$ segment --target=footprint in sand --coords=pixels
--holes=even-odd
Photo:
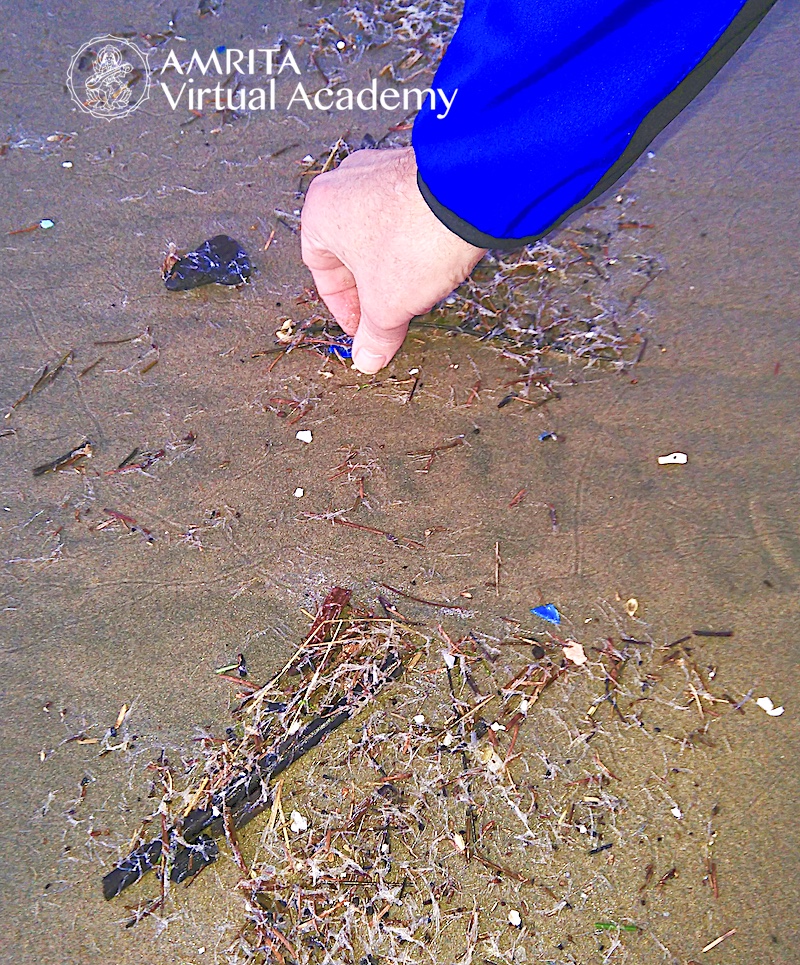
[[[800,577],[800,496],[789,492],[752,497],[749,501],[749,513],[753,528],[765,553],[783,576],[795,583]]]

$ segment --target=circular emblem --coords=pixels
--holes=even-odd
[[[81,110],[94,116],[110,120],[127,116],[133,112],[149,97],[151,74],[147,61],[147,55],[129,40],[111,35],[103,35],[94,38],[82,46],[71,59],[67,76],[67,84],[71,97]]]

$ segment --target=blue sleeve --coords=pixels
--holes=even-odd
[[[421,111],[414,124],[413,139],[423,197],[440,220],[466,240],[482,247],[513,247],[536,240],[583,204],[602,193],[624,173],[658,133],[699,92],[753,30],[776,0],[466,0],[463,18],[431,85],[454,99],[445,117],[441,106]]]

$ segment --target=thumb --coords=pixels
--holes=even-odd
[[[379,306],[367,301],[362,295],[360,320],[354,339],[352,351],[352,358],[355,368],[366,374],[374,374],[387,365],[399,350],[405,338],[412,317],[411,313],[395,310],[385,305]]]

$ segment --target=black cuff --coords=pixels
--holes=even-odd
[[[538,241],[546,232],[537,235],[517,239],[509,238],[497,238],[482,232],[437,201],[417,171],[417,184],[424,200],[433,213],[448,229],[468,243],[480,248],[512,250]]]

